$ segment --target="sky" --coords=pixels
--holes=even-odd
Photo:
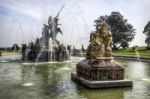
[[[0,0],[0,47],[6,47],[11,46],[15,43],[19,44],[26,43],[33,41],[38,37],[41,37],[42,32],[43,24],[47,24],[48,18],[51,14],[51,16],[56,16],[61,7],[65,4],[64,8],[61,12],[59,18],[60,27],[63,32],[63,35],[59,34],[58,33],[57,39],[66,45],[69,44],[74,45],[78,48],[80,48],[83,43],[86,48],[88,46],[89,40],[90,32],[95,30],[94,24],[94,20],[98,18],[99,16],[108,14],[109,16],[112,11],[119,11],[128,21],[128,23],[131,23],[136,30],[136,34],[134,39],[130,44],[130,46],[139,45],[137,46],[142,46],[146,45],[145,42],[145,35],[142,33],[145,25],[147,24],[150,19],[150,15],[149,11],[150,7],[150,0]]]

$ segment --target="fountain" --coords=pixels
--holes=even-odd
[[[59,42],[56,38],[58,33],[59,33],[63,34],[62,33],[61,29],[57,26],[61,24],[58,24],[59,17],[58,19],[60,13],[64,6],[65,5],[63,5],[58,13],[56,17],[49,16],[48,23],[43,25],[42,36],[39,40],[38,37],[35,42],[36,43],[30,42],[28,46],[25,44],[22,45],[22,60],[25,61],[41,62],[41,61],[45,62],[50,61],[50,62],[55,61],[63,61],[68,60],[70,55],[67,54],[69,54],[65,46]]]
[[[71,79],[74,81],[84,85],[90,88],[98,88],[117,87],[121,87],[132,86],[133,84],[134,83],[130,80],[124,80],[124,71],[125,73],[124,66],[123,66],[113,60],[112,53],[111,45],[112,41],[111,39],[112,39],[111,33],[109,31],[108,25],[105,21],[101,23],[103,24],[99,24],[97,28],[96,27],[96,32],[90,34],[90,43],[87,49],[86,56],[86,58],[78,63],[76,66],[76,74],[71,73]]]

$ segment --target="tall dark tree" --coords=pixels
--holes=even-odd
[[[13,44],[12,49],[13,50],[17,50],[15,51],[19,50],[19,48],[18,44]]]
[[[84,52],[85,51],[84,46],[82,43],[81,50]]]
[[[77,50],[76,49],[74,45],[73,47],[73,51]]]
[[[150,21],[149,21],[144,28],[144,29],[143,33],[146,35],[146,39],[145,42],[149,48],[150,46]]]
[[[112,48],[115,49],[119,49],[120,47],[125,48],[127,48],[129,45],[129,41],[130,43],[133,39],[135,34],[135,30],[131,24],[126,21],[128,20],[124,18],[120,13],[121,12],[113,12],[109,15],[101,16],[96,20],[95,19],[96,25],[97,26],[97,24],[100,24],[105,21],[109,24],[111,33],[112,33]],[[97,28],[99,27],[95,27]]]

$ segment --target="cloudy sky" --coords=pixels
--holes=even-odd
[[[70,44],[75,45],[78,47],[82,44],[87,45],[88,43],[89,37],[89,33],[94,30],[93,24],[94,26],[94,20],[101,15],[107,15],[111,13],[113,11],[119,11],[127,20],[128,18],[128,22],[132,24],[136,30],[136,34],[135,39],[131,42],[131,46],[135,45],[139,45],[140,46],[145,45],[145,36],[142,32],[144,27],[150,19],[150,15],[149,11],[150,7],[150,1],[148,0],[0,0],[0,47],[4,47],[11,46],[15,43],[21,44],[22,43],[27,43],[30,41],[34,41],[36,38],[41,36],[41,33],[43,25],[45,22],[47,25],[47,22],[49,15],[56,16],[56,15],[63,4],[65,4],[64,8],[60,14],[60,18],[59,23],[63,24],[60,26],[63,32],[63,35],[58,34],[57,38],[62,42],[66,44]]]

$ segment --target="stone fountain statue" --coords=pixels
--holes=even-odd
[[[86,58],[80,62],[76,65],[76,73],[78,74],[71,74],[71,79],[79,83],[83,84],[88,87],[92,88],[96,88],[113,87],[119,87],[128,86],[132,86],[132,81],[128,80],[124,80],[124,66],[121,65],[113,60],[112,53],[111,49],[112,37],[111,33],[109,31],[109,27],[107,23],[106,22],[102,22],[104,23],[100,24],[94,33],[91,33],[90,38],[90,43],[87,49]]]
[[[62,35],[62,32],[60,28],[57,26],[59,25],[58,22],[59,18],[58,20],[58,16],[53,18],[54,17],[50,16],[48,22],[49,27],[51,31],[50,32],[50,37],[54,40],[56,40],[56,37],[58,33],[61,33]]]
[[[98,29],[94,34],[93,32],[90,36],[90,44],[87,49],[87,58],[94,58],[99,59],[110,58],[110,59],[112,58],[111,51],[111,34],[108,30],[108,25],[105,23],[103,23],[100,28],[101,29]]]
[[[54,17],[50,16],[49,15],[48,24],[50,31],[50,38],[51,36],[52,40],[56,40],[56,37],[58,33],[61,33],[62,35],[62,32],[60,28],[57,26],[61,24],[58,24],[58,22],[59,18],[58,18],[61,11],[64,7],[66,5],[63,5],[57,15],[57,16],[53,18]]]
[[[42,35],[42,39],[41,37],[42,42],[40,43],[44,44],[41,46],[44,46],[46,50],[47,48],[48,50],[49,42],[49,29],[48,25],[44,24],[43,26]]]
[[[66,47],[57,40],[57,34],[60,33],[62,34],[62,32],[60,28],[57,26],[61,24],[58,24],[59,16],[60,13],[64,6],[65,5],[63,5],[58,13],[56,17],[49,16],[48,23],[49,24],[44,24],[43,27],[42,32],[42,36],[41,38],[36,40],[35,43],[31,42],[28,46],[24,44],[22,47],[22,60],[27,61],[63,61],[68,60],[70,55],[68,55]]]

